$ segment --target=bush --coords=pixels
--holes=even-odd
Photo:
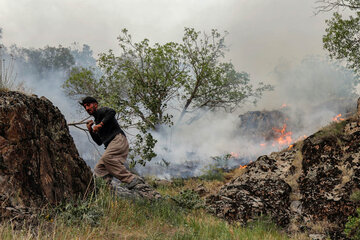
[[[84,199],[77,199],[76,201],[72,201],[64,202],[58,205],[53,208],[48,209],[41,215],[47,220],[56,219],[61,221],[68,226],[79,226],[83,224],[94,226],[98,225],[103,215],[105,210],[109,204],[109,198],[111,198],[111,195],[109,187],[105,180],[101,178],[95,178],[95,182],[93,192]]]
[[[203,170],[204,174],[199,177],[200,179],[210,181],[216,180],[221,181],[225,180],[224,179],[224,170],[215,166],[216,165],[209,165],[209,166],[204,169],[206,170]]]
[[[204,206],[204,202],[196,192],[192,190],[185,190],[181,192],[180,193],[180,194],[173,197],[172,198],[178,206],[179,206],[186,209],[194,209],[203,208]]]
[[[185,179],[183,178],[175,178],[173,179],[172,180],[172,184],[170,184],[174,187],[181,187],[185,186]]]
[[[346,223],[344,232],[349,238],[357,240],[360,240],[360,208],[357,208],[356,213],[357,211],[357,216],[350,217],[348,218],[348,222]],[[360,200],[360,190],[357,190],[353,192],[350,197],[350,200],[354,202],[359,202]]]
[[[356,213],[357,211],[357,216],[349,217],[349,219],[345,226],[345,230],[344,231],[348,238],[349,237],[350,239],[359,240],[360,240],[360,208],[357,208]]]
[[[212,180],[224,181],[224,169],[228,169],[229,165],[229,161],[231,157],[231,154],[224,154],[226,155],[212,157],[212,159],[214,162],[214,164],[211,164],[204,168],[203,171],[203,176],[202,174],[199,178],[203,180],[213,181]]]

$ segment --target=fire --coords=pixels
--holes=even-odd
[[[235,158],[239,158],[239,153],[232,152],[230,153],[231,157]]]
[[[332,119],[333,121],[338,122],[345,120],[344,118],[340,118],[342,115],[343,114],[339,114],[333,118]]]
[[[243,169],[247,167],[247,165],[241,165],[240,164],[239,169]]]
[[[292,143],[292,133],[291,131],[289,132],[286,131],[287,126],[286,123],[284,123],[282,129],[274,128],[273,129],[278,136],[274,141],[273,146],[279,145],[280,147],[286,145],[288,146],[289,145]]]
[[[288,148],[289,150],[294,147],[294,143],[305,139],[308,136],[304,135],[299,137],[295,140],[293,140],[292,136],[292,132],[286,130],[287,126],[285,122],[280,130],[280,128],[275,128],[274,126],[273,130],[275,134],[275,138],[273,141],[272,146],[275,147],[277,146],[280,149],[284,147],[284,146],[288,146]],[[262,147],[266,147],[267,145],[267,143],[261,143],[260,146]]]

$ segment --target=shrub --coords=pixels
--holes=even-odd
[[[345,230],[344,231],[348,238],[349,237],[350,239],[359,240],[360,240],[360,208],[357,208],[356,213],[357,211],[357,216],[349,217],[348,221],[345,226]]]
[[[185,179],[183,178],[173,178],[172,180],[172,184],[170,184],[174,187],[181,187],[185,186]]]
[[[216,180],[221,181],[225,180],[224,179],[224,170],[215,166],[216,165],[209,165],[203,170],[204,174],[199,177],[200,179],[210,181]]]
[[[224,179],[224,169],[228,169],[229,163],[230,157],[231,159],[231,154],[224,154],[226,155],[212,157],[212,159],[214,162],[214,164],[211,164],[207,166],[203,169],[203,176],[202,174],[199,178],[203,180],[207,180],[210,181],[214,180],[223,181]]]
[[[172,201],[173,199],[177,205],[183,208],[188,209],[195,209],[202,208],[204,207],[204,203],[202,199],[200,197],[195,191],[186,189],[188,190],[181,191],[178,195],[171,197]]]
[[[102,209],[97,206],[90,201],[79,200],[75,202],[62,203],[54,208],[48,210],[44,213],[41,216],[47,220],[57,219],[65,223],[66,225],[71,226],[75,225],[88,224],[92,226],[98,225],[100,219],[104,215]]]
[[[357,216],[353,216],[348,218],[348,222],[346,223],[344,232],[349,238],[357,240],[360,240],[360,208],[357,208],[356,213],[357,211]],[[350,200],[354,202],[359,202],[360,200],[360,190],[357,190],[353,192],[350,197]]]

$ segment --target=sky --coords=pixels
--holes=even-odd
[[[107,0],[103,1],[93,0],[0,0],[0,25],[3,29],[3,41],[5,45],[15,44],[25,47],[43,47],[47,45],[54,46],[60,45],[69,46],[74,42],[90,45],[96,54],[117,48],[117,38],[122,28],[127,28],[137,42],[147,37],[153,42],[180,41],[183,34],[184,27],[193,27],[197,30],[210,32],[211,28],[230,32],[225,41],[229,49],[226,57],[232,61],[239,71],[246,71],[259,81],[268,81],[267,76],[279,62],[285,60],[297,61],[308,55],[326,54],[322,47],[322,36],[325,31],[325,20],[329,14],[314,15],[316,5],[314,0],[144,0]]]
[[[291,105],[294,118],[298,120],[300,113],[304,113],[302,126],[310,134],[321,125],[328,123],[338,113],[338,109],[326,109],[321,107],[334,96],[341,96],[348,93],[341,88],[353,80],[351,73],[342,71],[323,60],[328,55],[322,46],[322,37],[325,33],[325,20],[331,17],[330,13],[314,14],[317,0],[130,0],[5,0],[0,0],[0,27],[3,31],[1,42],[6,46],[15,44],[21,47],[68,46],[75,42],[89,45],[96,55],[100,53],[119,49],[117,39],[122,29],[127,28],[135,41],[140,41],[147,37],[153,43],[180,42],[186,27],[192,27],[199,31],[209,32],[213,29],[217,29],[221,32],[228,31],[225,43],[228,47],[225,60],[231,61],[237,70],[249,73],[251,81],[275,85],[275,91],[266,93],[256,106],[245,107],[242,111],[253,110],[267,110],[278,109],[284,103]],[[213,156],[234,152],[240,153],[246,150],[254,153],[258,151],[258,144],[249,145],[248,139],[234,135],[239,124],[238,112],[228,115],[212,113],[205,116],[201,121],[183,127],[166,135],[159,134],[157,150],[167,161],[171,161],[174,166],[184,166],[189,156],[200,156],[207,161]],[[73,111],[74,102],[64,101],[65,97],[60,86],[62,79],[54,76],[53,81],[44,81],[40,86],[36,80],[27,79],[30,86],[39,95],[44,95],[54,102],[64,114],[68,121],[79,120],[78,113]],[[82,134],[71,129],[72,135],[78,148],[84,159],[95,159],[92,165],[96,162],[96,152],[90,151],[88,139]],[[200,163],[198,167],[198,173],[204,165]],[[314,106],[320,108],[314,113]],[[154,169],[159,169],[159,165],[155,165]],[[298,135],[305,134],[299,131]]]

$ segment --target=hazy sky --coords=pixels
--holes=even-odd
[[[3,43],[8,46],[12,44],[27,47],[38,47],[63,45],[68,46],[75,41],[81,44],[88,44],[97,53],[117,48],[117,38],[122,28],[127,28],[136,40],[147,38],[154,42],[180,41],[182,36],[184,27],[192,27],[202,31],[209,31],[213,28],[223,31],[228,31],[227,44],[230,50],[227,54],[238,70],[249,72],[254,79],[266,81],[267,75],[281,61],[288,61],[299,60],[308,55],[325,54],[321,40],[325,27],[324,19],[329,15],[314,15],[315,0],[166,0],[49,0],[0,0],[0,25],[3,29]]]

